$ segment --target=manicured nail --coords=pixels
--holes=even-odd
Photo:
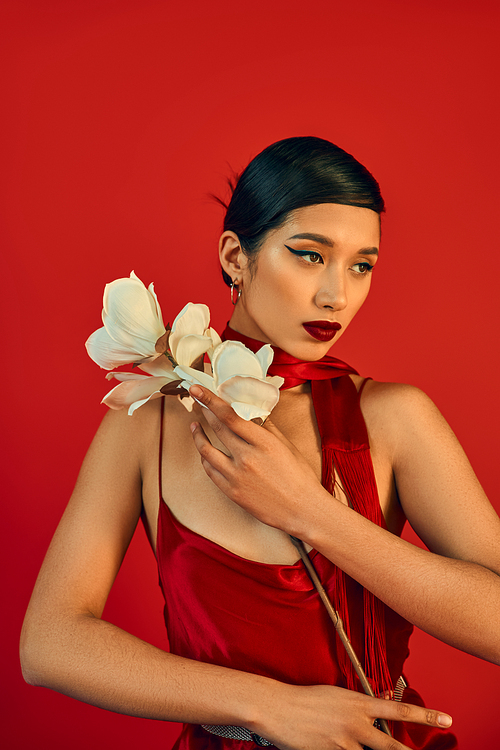
[[[437,721],[440,726],[447,727],[451,726],[452,722],[452,718],[450,716],[442,714],[439,714],[437,720]]]
[[[202,398],[203,397],[203,393],[202,389],[198,386],[197,385],[193,385],[190,389],[190,394],[194,397],[198,399]]]

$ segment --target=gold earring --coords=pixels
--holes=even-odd
[[[241,286],[238,286],[238,279],[234,279],[234,280],[235,281],[231,280],[230,291],[231,302],[233,306],[235,306],[240,298],[242,293],[242,291]],[[234,294],[234,290],[237,289],[237,295],[235,300]]]

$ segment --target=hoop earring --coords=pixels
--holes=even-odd
[[[235,306],[241,297],[242,291],[241,287],[237,285],[237,279],[233,280],[235,281],[231,280],[230,291],[230,296],[232,305]],[[237,295],[235,300],[234,294],[234,290],[237,289]]]

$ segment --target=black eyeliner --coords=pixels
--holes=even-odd
[[[285,247],[292,253],[296,255],[301,255],[304,253],[301,251],[295,250],[287,245],[285,243]]]
[[[297,256],[302,257],[310,255],[316,255],[323,260],[321,254],[317,251],[305,250],[303,251],[294,249],[284,243],[285,248],[286,248],[293,254]],[[372,265],[366,261],[361,261],[354,265],[365,266],[366,268],[365,272],[357,275],[365,275],[371,272],[374,268],[374,264]]]
[[[316,255],[321,258],[322,258],[321,254],[317,251],[310,250],[304,251],[296,250],[285,244],[283,245],[293,254],[301,257],[309,255]]]

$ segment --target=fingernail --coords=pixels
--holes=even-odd
[[[198,423],[195,422],[190,424],[190,429],[193,434],[196,430],[198,426]]]
[[[437,723],[442,726],[447,727],[451,726],[452,722],[452,718],[448,715],[440,714],[437,719]]]
[[[203,397],[203,393],[202,389],[198,386],[197,385],[193,385],[190,389],[190,394],[194,397],[198,399],[202,398]]]

